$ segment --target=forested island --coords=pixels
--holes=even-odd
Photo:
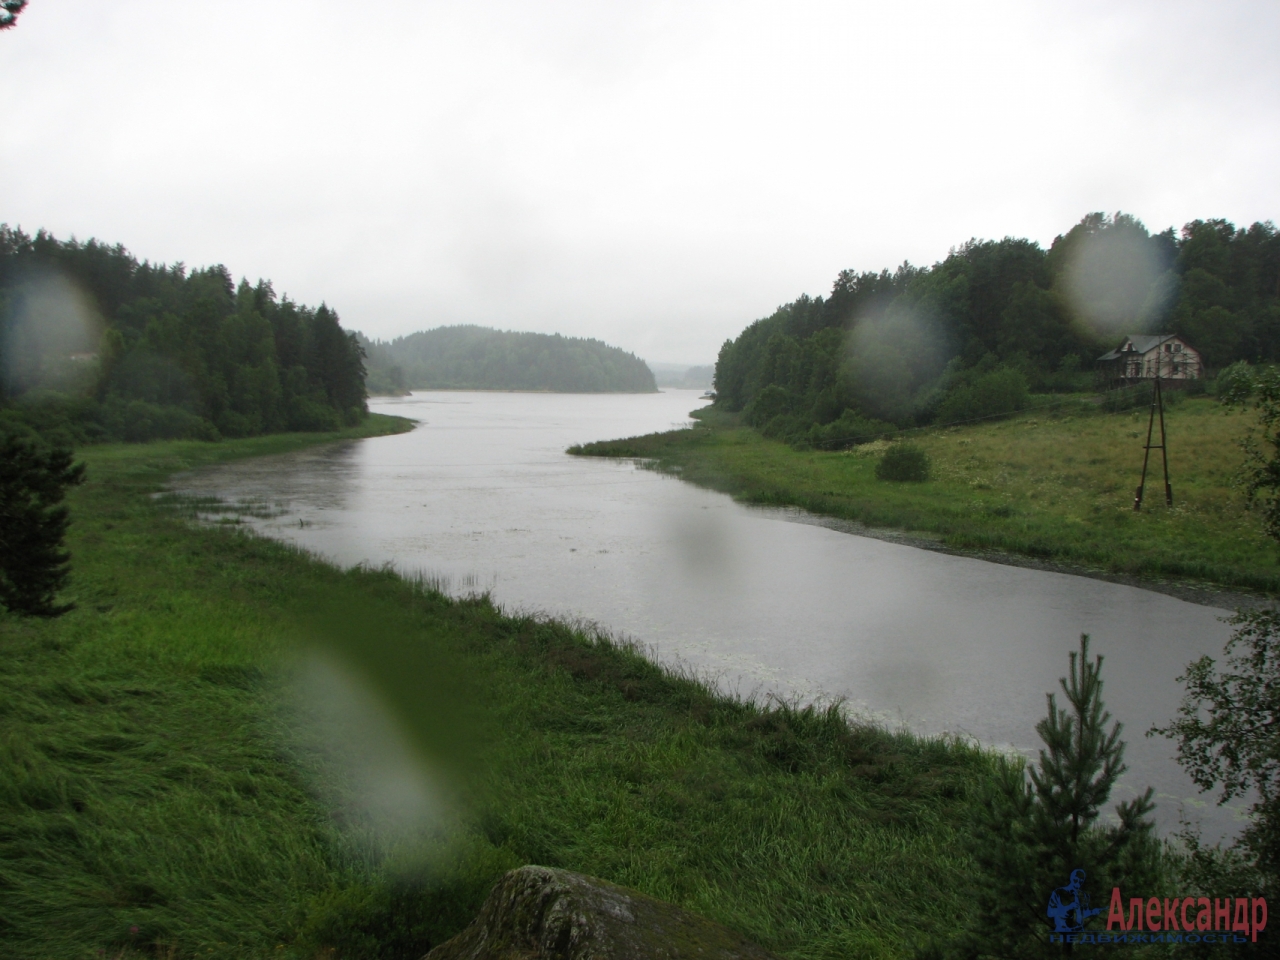
[[[283,431],[329,431],[357,423],[366,415],[363,356],[354,335],[341,329],[337,312],[327,306],[309,307],[277,295],[268,280],[235,282],[224,265],[197,269],[139,261],[120,245],[57,239],[42,230],[33,236],[0,224],[0,417],[25,423],[62,442],[240,437]]]
[[[1048,250],[1028,239],[970,240],[931,268],[905,264],[893,271],[839,273],[828,297],[803,296],[750,325],[721,349],[715,371],[718,408],[738,413],[768,436],[825,447],[872,440],[907,427],[968,421],[1004,414],[1025,407],[1030,392],[1069,392],[1094,387],[1096,358],[1130,334],[1173,332],[1197,347],[1211,372],[1238,361],[1271,362],[1280,359],[1280,235],[1270,221],[1239,229],[1225,220],[1200,220],[1153,235],[1133,216],[1094,213],[1055,240]]]
[[[418,332],[386,342],[360,338],[367,356],[369,393],[395,394],[413,389],[457,389],[542,391],[573,393],[612,392],[640,393],[658,390],[653,374],[641,358],[597,340],[526,332],[503,331],[471,325],[456,325]]]

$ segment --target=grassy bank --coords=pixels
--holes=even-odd
[[[962,746],[848,726],[835,712],[768,709],[725,699],[620,647],[560,624],[504,615],[484,600],[455,601],[384,571],[339,571],[280,544],[245,535],[233,524],[196,527],[187,508],[152,496],[172,472],[224,459],[293,449],[325,438],[283,435],[215,444],[175,443],[87,448],[88,482],[71,493],[74,612],[52,622],[0,616],[0,951],[14,958],[171,957],[415,957],[468,922],[491,882],[507,867],[533,861],[588,872],[685,905],[792,957],[902,956],[918,938],[952,928],[968,911],[966,862],[961,849],[967,790],[989,767],[985,756]],[[427,750],[458,766],[452,812],[401,835],[382,834],[320,726],[303,727],[294,680],[315,650],[385,693],[387,705]],[[372,417],[364,432],[392,432],[404,423]],[[459,715],[471,720],[463,732],[446,726]]]
[[[1166,412],[1174,508],[1165,507],[1158,451],[1154,451],[1142,512],[1133,512],[1133,496],[1140,474],[1147,424],[1146,409],[1117,413],[1033,414],[998,422],[915,433],[910,440],[926,451],[933,464],[933,478],[923,483],[894,483],[875,479],[874,466],[885,445],[871,444],[840,452],[798,451],[737,424],[734,418],[711,410],[694,429],[587,445],[572,451],[588,455],[647,458],[693,482],[724,491],[750,503],[797,506],[816,513],[866,524],[936,535],[944,546],[960,550],[997,551],[1142,578],[1195,580],[1242,590],[1272,593],[1280,591],[1280,554],[1231,481],[1243,458],[1237,443],[1250,425],[1251,414],[1227,412],[1212,398],[1188,398]]]

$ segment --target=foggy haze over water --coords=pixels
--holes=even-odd
[[[574,395],[442,392],[375,401],[373,409],[422,421],[408,434],[224,465],[176,479],[180,491],[254,506],[253,527],[348,565],[363,562],[434,575],[460,593],[489,590],[500,606],[594,621],[616,635],[632,637],[663,660],[684,663],[740,694],[846,698],[854,712],[925,733],[953,732],[1031,752],[1039,746],[1034,729],[1082,631],[1092,634],[1095,652],[1103,653],[1106,706],[1125,726],[1130,770],[1112,796],[1119,802],[1149,784],[1156,788],[1161,827],[1175,828],[1180,815],[1203,819],[1208,838],[1234,828],[1233,815],[1199,794],[1173,761],[1172,743],[1142,733],[1172,718],[1181,693],[1175,679],[1192,658],[1220,652],[1229,632],[1220,611],[1127,586],[961,558],[834,531],[783,511],[756,509],[627,462],[569,457],[562,451],[572,443],[651,432],[684,423],[698,392],[672,390],[656,395]]]

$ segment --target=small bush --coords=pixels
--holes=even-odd
[[[763,427],[778,417],[791,414],[795,405],[794,399],[789,392],[775,384],[769,384],[743,409],[743,419],[749,424],[758,428]]]
[[[944,398],[937,412],[937,422],[941,424],[957,423],[1002,416],[1021,410],[1028,404],[1029,391],[1026,377],[1016,369],[1001,367],[993,370],[955,388]]]
[[[853,410],[846,409],[839,418],[823,425],[814,425],[809,428],[807,439],[814,448],[826,450],[841,450],[889,436],[896,432],[896,428],[893,424],[865,417]]]
[[[769,420],[761,429],[761,433],[768,438],[789,443],[803,437],[809,425],[804,418],[791,414],[781,414]]]
[[[1080,355],[1068,354],[1062,358],[1055,372],[1042,373],[1034,364],[1030,370],[1025,368],[1020,371],[1027,375],[1031,386],[1039,392],[1058,393],[1082,392],[1090,389],[1097,373],[1091,369],[1084,369]]]
[[[139,400],[126,400],[111,396],[102,404],[101,417],[107,438],[129,442],[142,442],[170,439],[193,439],[211,441],[219,439],[219,431],[207,420],[179,407],[154,404]]]
[[[878,479],[899,482],[922,482],[929,479],[930,467],[929,459],[923,450],[911,444],[895,444],[889,448],[876,465],[875,474]]]
[[[1215,394],[1226,403],[1242,403],[1252,395],[1256,385],[1256,374],[1247,361],[1239,361],[1221,370],[1215,381]]]
[[[287,418],[288,430],[302,432],[325,432],[336,431],[341,425],[338,413],[333,408],[314,399],[298,398],[289,408]]]
[[[218,440],[219,432],[211,422],[184,408],[112,396],[101,402],[88,397],[74,397],[46,390],[30,392],[12,404],[0,409],[0,421],[24,423],[54,445],[66,446],[103,442],[141,442],[176,439]]]

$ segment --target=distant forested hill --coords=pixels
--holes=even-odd
[[[337,313],[323,304],[314,309],[277,296],[268,281],[235,283],[223,265],[200,269],[140,263],[120,245],[58,240],[41,231],[33,237],[0,224],[0,417],[21,420],[46,431],[61,431],[74,441],[243,436],[287,430],[319,431],[357,422],[366,412],[363,357],[353,334],[341,330]]]
[[[1031,240],[968,241],[931,268],[903,264],[895,272],[840,272],[828,298],[803,296],[750,325],[721,348],[715,372],[716,402],[776,437],[823,446],[842,445],[904,427],[1000,415],[1025,405],[1029,391],[1066,391],[1092,388],[1096,357],[1118,345],[1127,333],[1176,332],[1199,350],[1211,372],[1233,362],[1280,362],[1280,234],[1270,222],[1239,228],[1223,220],[1198,221],[1153,235],[1132,216],[1090,214],[1045,250]]]
[[[462,324],[419,332],[388,342],[361,340],[368,357],[370,393],[393,393],[408,389],[478,389],[568,392],[653,392],[657,389],[653,374],[644,362],[632,354],[594,339],[571,338],[555,335],[503,331]]]
[[[671,387],[689,389],[708,389],[713,386],[714,366],[691,366],[650,362],[649,366],[653,370],[658,387]]]

